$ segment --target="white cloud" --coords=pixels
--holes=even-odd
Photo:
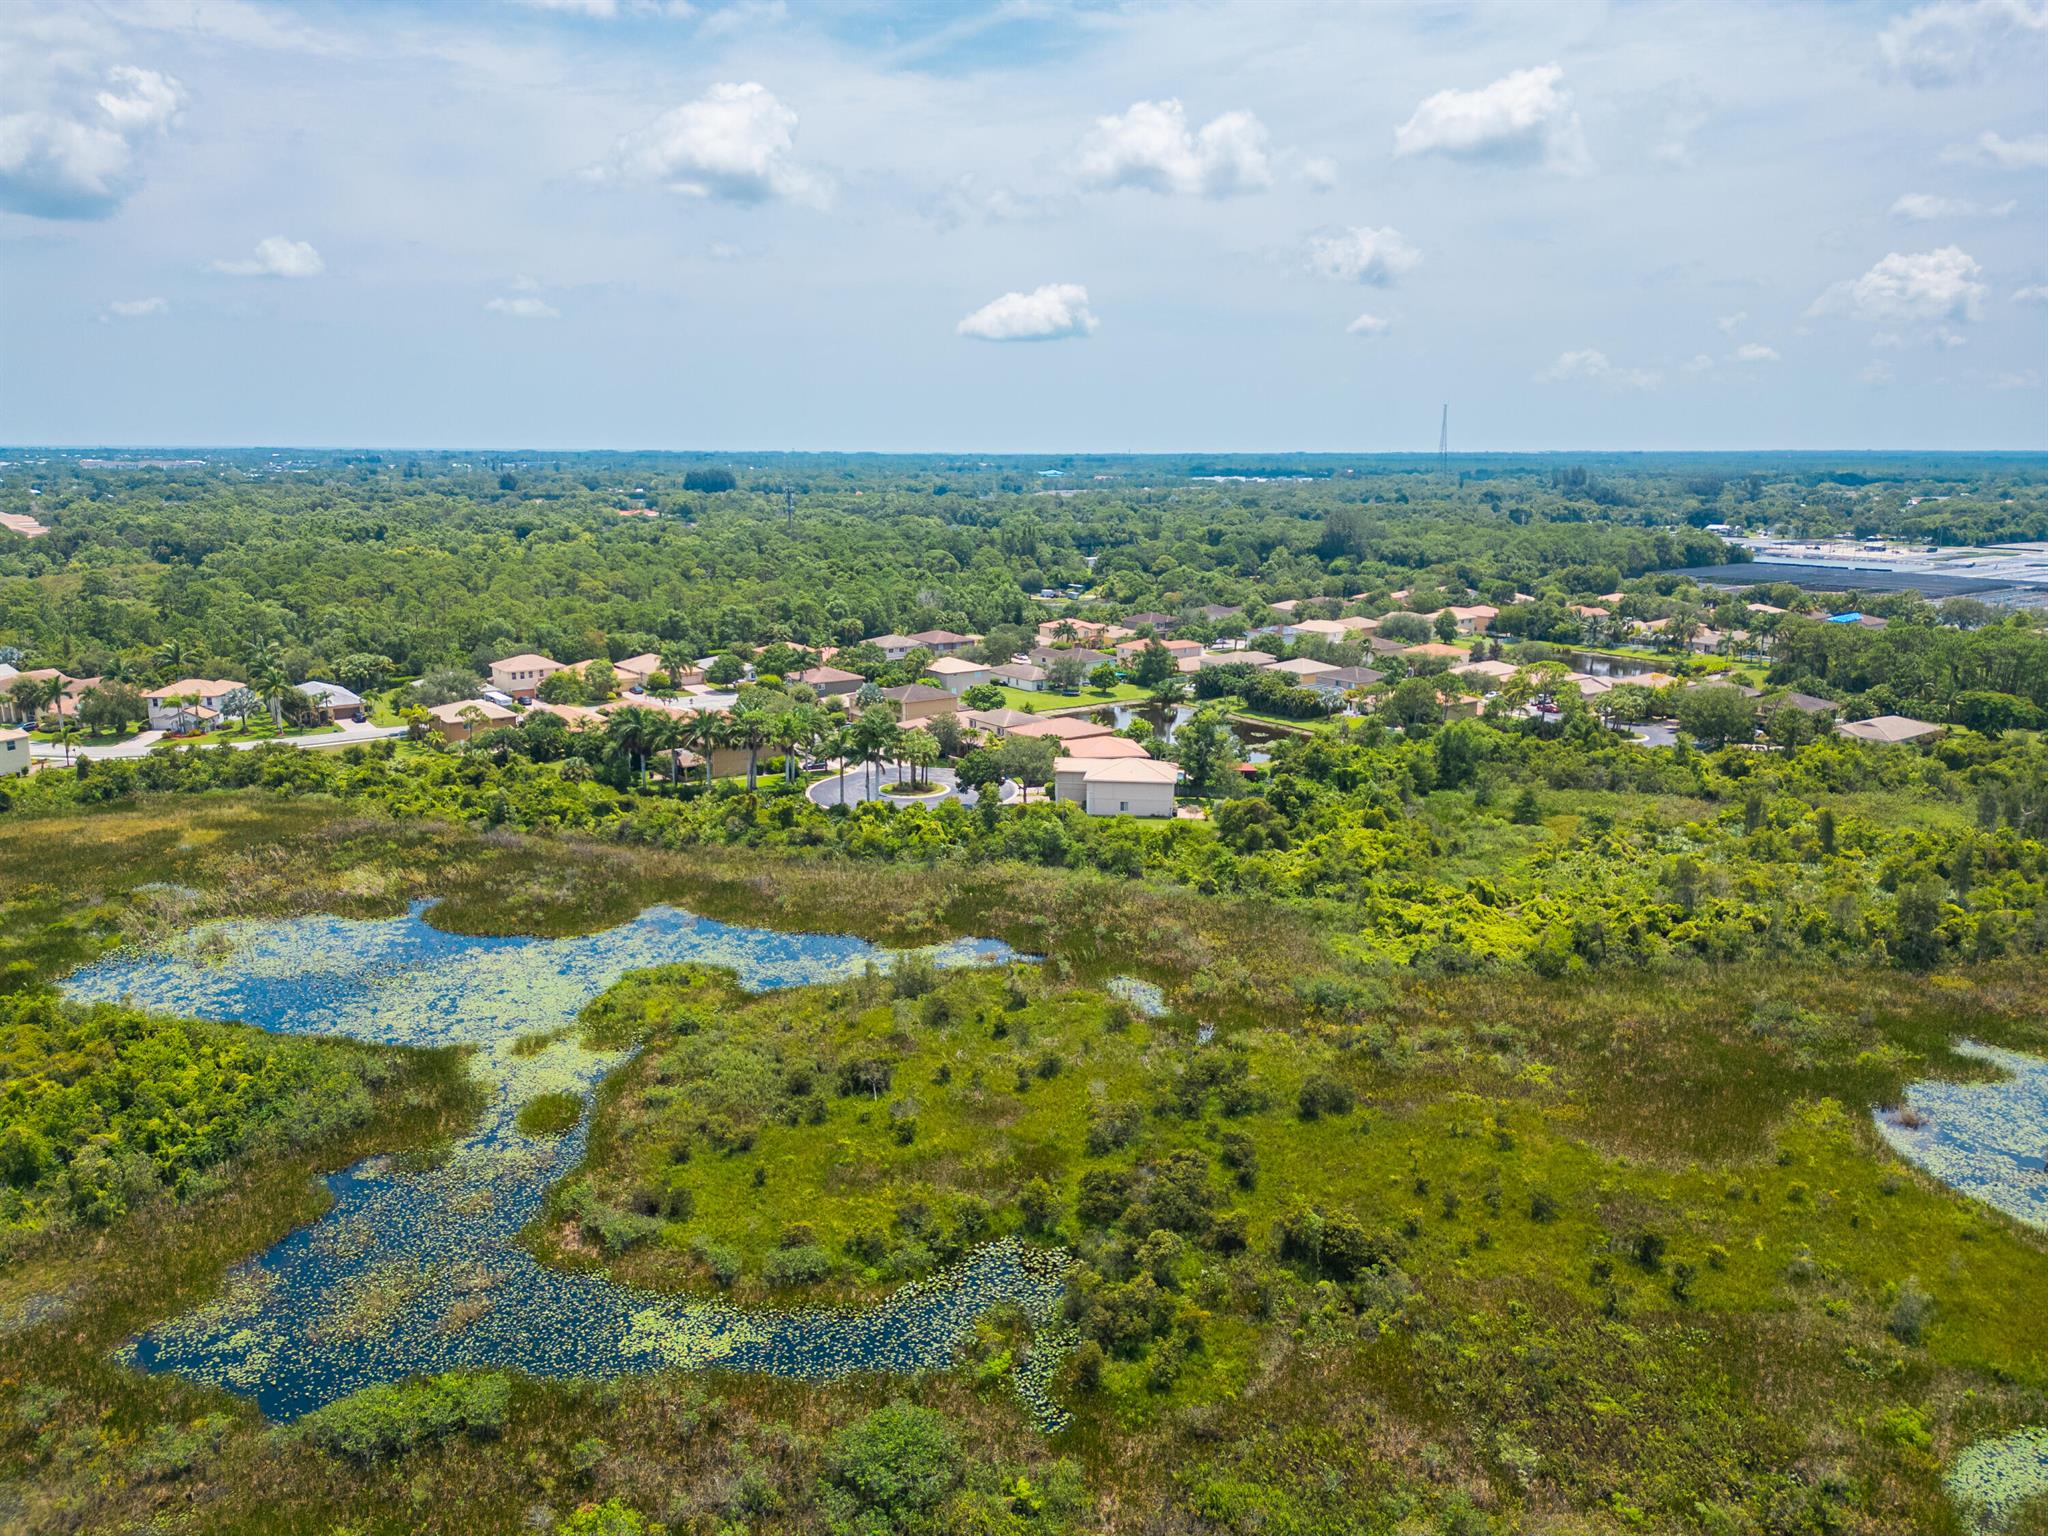
[[[1991,386],[1997,390],[2039,389],[2042,385],[2043,379],[2039,370],[2029,368],[2011,372],[2000,373],[1992,378]]]
[[[1563,352],[1548,369],[1536,376],[1538,382],[1581,382],[1610,384],[1627,389],[1645,390],[1653,388],[1659,383],[1659,375],[1652,371],[1618,367],[1602,352],[1596,349],[1580,349]]]
[[[1741,364],[1751,365],[1780,362],[1780,354],[1773,348],[1767,345],[1752,342],[1739,345],[1731,355],[1731,361]]]
[[[695,7],[686,0],[517,0],[518,4],[533,10],[582,17],[595,20],[612,20],[623,14],[638,16],[658,15],[679,18],[689,17],[695,13]]]
[[[1460,159],[1512,163],[1542,163],[1553,169],[1577,172],[1589,167],[1581,125],[1569,91],[1561,88],[1562,68],[1551,64],[1516,71],[1482,88],[1470,91],[1444,90],[1424,99],[1407,122],[1396,129],[1396,156],[1438,153]]]
[[[169,306],[165,298],[153,296],[134,300],[119,300],[110,302],[107,307],[109,315],[121,318],[140,318],[168,313]]]
[[[1245,110],[1226,112],[1192,132],[1180,100],[1137,101],[1124,114],[1100,117],[1081,147],[1078,168],[1081,185],[1094,189],[1137,188],[1161,193],[1218,197],[1268,188],[1274,179],[1267,153],[1267,132],[1256,116]]]
[[[177,80],[150,69],[122,65],[107,71],[104,86],[89,101],[0,115],[0,208],[42,218],[99,218],[112,213],[136,186],[140,146],[168,132],[185,96]]]
[[[1390,329],[1391,323],[1389,319],[1367,312],[1359,315],[1346,326],[1346,334],[1374,337],[1384,335]]]
[[[1994,130],[1985,130],[1979,137],[1975,145],[1951,152],[1949,158],[1978,161],[2009,170],[2033,170],[2048,169],[2048,133],[2008,139]]]
[[[233,260],[219,259],[211,264],[213,270],[227,275],[302,278],[320,275],[324,270],[324,262],[315,248],[309,243],[291,240],[283,236],[270,236],[258,242],[251,258]]]
[[[685,195],[749,203],[780,199],[818,203],[829,190],[824,179],[792,158],[798,115],[757,82],[716,84],[701,97],[670,110],[645,128],[621,138],[610,161],[585,171],[586,178],[600,182],[654,183]]]
[[[1681,367],[1684,372],[1690,374],[1702,374],[1712,371],[1715,366],[1715,360],[1708,354],[1701,353],[1696,355]]]
[[[1005,294],[964,317],[955,328],[959,335],[990,341],[1037,341],[1078,338],[1093,334],[1099,322],[1090,310],[1086,287],[1075,284],[1045,284],[1029,292],[1014,291]]]
[[[1870,320],[1917,321],[1975,320],[1987,291],[1979,264],[1957,246],[1949,246],[1925,253],[1891,253],[1880,260],[1861,277],[1834,284],[1816,299],[1808,314],[1820,314],[1846,311]]]
[[[1334,189],[1339,179],[1339,169],[1336,162],[1328,157],[1313,156],[1305,159],[1300,164],[1299,171],[1300,179],[1313,190],[1320,192]]]
[[[1879,359],[1867,364],[1859,375],[1862,382],[1873,387],[1884,387],[1894,382],[1895,374],[1889,362]]]
[[[2021,303],[2048,304],[2048,283],[2024,286],[2014,291],[2011,296],[2012,302]]]
[[[1336,280],[1384,286],[1418,266],[1422,255],[1397,229],[1359,226],[1316,233],[1309,238],[1306,259],[1307,268],[1316,275]]]
[[[1928,222],[1942,219],[1980,216],[2005,217],[2014,211],[2016,203],[2010,200],[1988,205],[1965,199],[1925,193],[1908,193],[1899,197],[1889,209],[1891,216],[1917,222]]]
[[[1715,321],[1716,327],[1725,334],[1731,333],[1741,326],[1748,318],[1747,312],[1738,310],[1732,314],[1720,317]]]
[[[551,320],[560,318],[560,312],[540,298],[529,293],[512,297],[494,297],[485,302],[486,311],[517,319],[530,320]]]
[[[1894,21],[1878,36],[1878,51],[1893,72],[1916,86],[1939,86],[1977,77],[1995,63],[2009,63],[2048,44],[2048,0],[1932,0]]]

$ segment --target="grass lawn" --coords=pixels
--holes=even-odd
[[[1057,712],[1096,707],[1106,704],[1142,702],[1150,698],[1151,690],[1132,683],[1123,683],[1108,691],[1085,687],[1076,694],[1067,694],[1002,687],[1005,707],[1039,713]]]
[[[333,733],[339,731],[339,726],[327,725],[305,728],[287,726],[281,731],[275,731],[267,721],[235,729],[210,732],[200,735],[172,738],[178,746],[208,746],[241,742],[292,739]]]

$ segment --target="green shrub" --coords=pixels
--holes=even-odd
[[[566,1091],[541,1095],[525,1104],[518,1112],[515,1123],[519,1133],[532,1137],[553,1137],[565,1134],[574,1128],[581,1116],[582,1102],[578,1095]]]
[[[899,1403],[875,1411],[836,1433],[827,1450],[827,1465],[841,1508],[853,1517],[880,1516],[883,1524],[864,1519],[850,1529],[908,1532],[932,1528],[927,1518],[961,1482],[965,1460],[951,1429],[939,1414]]]
[[[829,1275],[835,1267],[829,1254],[821,1245],[810,1243],[797,1246],[778,1248],[769,1254],[763,1266],[763,1278],[770,1285],[777,1288],[813,1284]]]
[[[498,1435],[506,1421],[510,1397],[510,1380],[496,1373],[476,1376],[446,1375],[366,1388],[319,1409],[302,1419],[299,1430],[322,1451],[365,1465],[401,1455],[462,1433],[483,1440]]]

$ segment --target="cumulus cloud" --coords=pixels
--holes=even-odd
[[[1895,377],[1894,371],[1889,363],[1883,360],[1875,360],[1865,366],[1859,376],[1862,382],[1873,387],[1882,387],[1891,384]]]
[[[320,275],[324,270],[324,262],[315,248],[309,243],[274,235],[258,242],[251,257],[242,259],[218,259],[211,263],[212,270],[228,275],[291,278],[305,278]]]
[[[133,65],[108,70],[104,87],[86,101],[0,115],[0,208],[41,218],[100,218],[112,213],[137,185],[141,147],[167,133],[184,102],[183,88],[172,77]]]
[[[2013,302],[2019,303],[2048,304],[2048,284],[2026,285],[2014,291],[2011,297]]]
[[[1682,366],[1682,371],[1688,374],[1702,374],[1713,371],[1715,364],[1714,359],[1709,354],[1699,353]]]
[[[1445,90],[1426,98],[1396,131],[1396,156],[1436,153],[1464,160],[1520,164],[1541,163],[1553,169],[1577,172],[1587,169],[1589,163],[1579,118],[1572,105],[1572,94],[1562,87],[1563,70],[1552,63],[1515,72],[1473,91]]]
[[[1130,187],[1168,194],[1221,197],[1270,187],[1274,179],[1267,151],[1267,131],[1255,115],[1243,110],[1225,112],[1193,131],[1180,100],[1137,101],[1123,114],[1100,117],[1080,148],[1078,171],[1082,186],[1100,190]]]
[[[1337,184],[1339,177],[1339,168],[1333,158],[1312,156],[1301,161],[1299,169],[1300,179],[1313,190],[1319,192],[1331,191]]]
[[[1890,253],[1858,278],[1833,284],[1816,299],[1808,314],[1848,313],[1873,321],[1964,321],[1977,319],[1987,290],[1980,265],[1959,247],[1949,246],[1925,253]]]
[[[996,342],[1041,341],[1086,337],[1096,330],[1099,322],[1090,309],[1086,287],[1075,284],[1045,284],[1029,292],[1010,291],[969,314],[955,328],[961,336]]]
[[[1764,344],[1751,342],[1738,346],[1731,355],[1731,361],[1741,364],[1752,365],[1774,363],[1780,360],[1780,354],[1773,348]]]
[[[1309,271],[1319,276],[1336,280],[1384,286],[1418,266],[1422,259],[1421,252],[1396,229],[1359,226],[1320,232],[1309,237],[1305,262]]]
[[[1992,64],[2042,50],[2048,42],[2048,0],[1933,0],[1894,20],[1878,36],[1878,50],[1886,65],[1899,77],[1917,86],[1940,86],[1970,79],[1985,73]]]
[[[1600,350],[1587,348],[1563,352],[1550,367],[1535,376],[1539,382],[1579,382],[1611,385],[1627,389],[1642,390],[1653,388],[1658,384],[1660,376],[1652,371],[1617,366]]]
[[[528,294],[509,297],[494,297],[485,302],[485,309],[490,312],[516,319],[529,320],[551,320],[560,318],[560,312],[537,296]]]
[[[1959,146],[1946,152],[1947,159],[1984,164],[2007,170],[2048,170],[2048,133],[2008,138],[1994,130],[1985,130],[1972,145]]]
[[[1740,327],[1748,318],[1747,311],[1739,310],[1731,314],[1720,317],[1715,321],[1716,327],[1725,334],[1731,333]]]
[[[1390,329],[1391,323],[1388,318],[1369,313],[1362,313],[1346,326],[1347,334],[1374,337],[1383,335]]]
[[[140,318],[164,314],[169,307],[165,298],[153,296],[139,299],[111,301],[106,309],[111,316],[119,318]]]
[[[799,116],[758,82],[716,84],[702,96],[668,111],[645,128],[620,138],[610,161],[586,169],[585,176],[595,182],[654,184],[685,195],[751,204],[780,199],[817,203],[829,190],[823,177],[796,162],[793,149]]]
[[[1928,222],[1948,218],[1984,216],[2005,217],[2014,211],[2016,204],[2012,200],[1986,205],[1967,199],[1922,193],[1908,193],[1899,197],[1890,208],[1890,216],[1916,222]]]
[[[2035,389],[2042,387],[2043,378],[2039,370],[2029,368],[2015,371],[1996,374],[1990,381],[1993,388],[2002,390]]]

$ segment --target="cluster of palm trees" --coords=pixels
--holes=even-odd
[[[713,754],[722,748],[746,753],[748,789],[757,788],[760,754],[772,749],[784,756],[784,782],[795,783],[804,759],[837,758],[844,800],[844,777],[850,765],[862,765],[868,773],[871,794],[875,769],[885,761],[902,764],[907,782],[920,785],[922,772],[938,762],[939,742],[927,731],[903,728],[884,707],[872,707],[853,716],[801,703],[778,711],[743,702],[723,713],[707,710],[688,713],[636,705],[617,707],[604,716],[605,741],[626,759],[637,779],[644,782],[651,761],[667,753],[671,782],[682,782],[681,754],[688,750],[700,759],[706,785],[711,783]]]

